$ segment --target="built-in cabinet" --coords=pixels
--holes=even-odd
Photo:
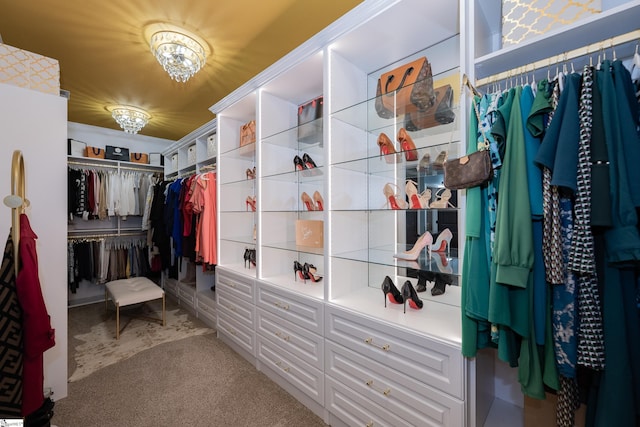
[[[522,398],[515,375],[504,376],[491,353],[481,352],[474,360],[461,357],[460,278],[464,237],[465,191],[445,193],[443,171],[436,165],[441,153],[457,158],[466,148],[469,94],[461,89],[462,75],[485,77],[572,48],[634,29],[640,12],[637,2],[603,1],[603,12],[557,31],[538,36],[515,47],[501,48],[501,2],[472,0],[449,3],[414,0],[367,1],[210,108],[216,114],[218,151],[219,259],[216,276],[217,324],[218,336],[331,425],[423,425],[460,426],[523,425]],[[418,131],[409,127],[403,114],[381,117],[376,109],[378,77],[383,73],[425,55],[431,63],[434,89],[451,89],[450,119]],[[418,270],[446,275],[451,284],[443,295],[433,296],[429,291],[418,294],[425,304],[421,310],[390,303],[380,288],[386,275],[400,288],[408,279],[415,288]],[[447,228],[453,235],[444,252],[422,250],[416,260],[399,260],[393,254],[408,250],[428,230],[436,240]],[[300,138],[303,130],[298,124],[299,106],[323,96],[322,117],[313,122],[313,138]],[[415,143],[415,154],[381,155],[378,140],[383,132],[400,152],[398,135],[404,128]],[[407,201],[407,180],[412,180],[430,207],[417,209],[391,209],[388,187],[397,201]],[[306,221],[320,221],[323,238],[323,245],[301,246],[297,226]],[[251,120],[256,124],[256,143],[240,146],[240,129]],[[314,280],[304,280],[294,268],[295,262],[314,265]],[[314,167],[296,168],[295,158],[311,157]],[[505,383],[520,396],[501,396]],[[490,411],[493,400],[500,400],[500,413]]]

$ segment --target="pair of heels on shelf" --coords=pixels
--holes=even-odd
[[[321,195],[318,191],[313,192],[313,197],[310,197],[305,191],[301,195],[301,199],[303,203],[306,207],[308,211],[324,211],[324,203],[323,199]]]
[[[295,171],[302,171],[306,169],[310,169],[317,168],[317,166],[311,157],[305,152],[302,157],[296,155],[293,160]]]
[[[256,197],[254,196],[248,196],[246,199],[246,209],[248,212],[250,207],[253,212],[257,211],[256,210]]]
[[[446,285],[451,285],[451,279],[449,275],[442,274],[429,271],[418,271],[418,281],[416,287],[416,292],[420,293],[427,291],[426,281],[435,282],[434,286],[431,289],[431,296],[438,296],[444,294],[446,289]]]
[[[429,253],[434,252],[442,253],[446,252],[449,253],[451,240],[453,235],[449,228],[445,228],[438,236],[435,242],[433,241],[433,237],[429,231],[427,231],[422,235],[418,239],[411,250],[393,254],[394,258],[410,261],[414,261],[418,259],[423,249],[427,247]]]
[[[421,193],[418,193],[417,184],[411,180],[407,180],[405,187],[405,192],[409,199],[409,204],[393,190],[396,184],[388,183],[382,189],[389,207],[394,210],[406,209],[449,208],[456,208],[450,201],[452,194],[450,189],[442,188],[436,192],[436,199],[431,203],[431,189],[427,188]]]
[[[429,174],[433,171],[443,171],[445,163],[448,157],[448,152],[443,149],[438,155],[433,163],[431,162],[429,153],[425,153],[418,164],[417,169],[419,172],[423,172]]]
[[[299,276],[306,284],[306,280],[310,280],[315,283],[322,280],[322,276],[316,275],[317,271],[316,267],[312,264],[306,263],[302,264],[296,260],[294,260],[293,267],[295,281]]]
[[[408,301],[410,308],[418,310],[423,308],[423,301],[419,298],[415,289],[409,280],[406,280],[400,291],[395,285],[389,276],[385,276],[381,286],[384,296],[385,308],[387,305],[387,300],[394,304],[403,304],[403,310],[406,314],[406,305]]]
[[[249,270],[253,264],[254,268],[256,265],[256,249],[252,249],[246,248],[243,256],[244,260],[244,264],[245,268],[249,268]]]
[[[252,168],[247,168],[246,171],[246,179],[248,180],[257,178],[256,177],[256,168],[255,166]]]
[[[396,163],[400,160],[399,153],[396,152],[395,147],[392,141],[385,133],[381,133],[378,138],[377,142],[380,152],[380,156],[384,156],[387,163]],[[411,137],[403,127],[398,131],[397,139],[400,143],[401,151],[405,153],[405,159],[408,161],[413,161],[417,160],[418,154],[415,144]]]

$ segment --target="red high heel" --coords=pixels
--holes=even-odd
[[[380,149],[380,156],[384,155],[386,163],[398,163],[398,158],[397,153],[393,144],[393,143],[387,135],[383,133],[381,133],[378,138],[377,143]]]
[[[449,228],[446,228],[439,234],[434,244],[431,245],[431,250],[434,252],[445,252],[449,253],[450,246],[450,242],[453,236]]]
[[[256,198],[251,196],[248,196],[246,199],[246,209],[248,212],[249,206],[254,213],[256,210]]]
[[[410,136],[404,128],[400,128],[397,138],[400,143],[401,151],[405,151],[405,157],[407,161],[415,161],[418,159],[418,155],[415,144]]]
[[[396,195],[394,191],[391,183],[386,183],[383,189],[383,192],[390,207],[394,210],[407,209],[407,203]]]

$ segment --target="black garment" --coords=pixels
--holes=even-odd
[[[171,264],[170,233],[167,233],[164,214],[165,212],[165,192],[167,185],[171,183],[165,180],[154,187],[154,194],[153,201],[150,213],[150,223],[153,230],[152,240],[155,247],[157,247],[160,253],[162,269],[168,268]]]

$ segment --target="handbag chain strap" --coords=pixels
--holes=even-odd
[[[473,98],[472,102],[477,119],[477,125],[480,132],[481,133],[483,138],[483,142],[478,142],[477,145],[477,150],[479,151],[488,150],[489,148],[489,142],[484,131],[482,126],[481,121],[479,110],[478,103],[477,104]]]

